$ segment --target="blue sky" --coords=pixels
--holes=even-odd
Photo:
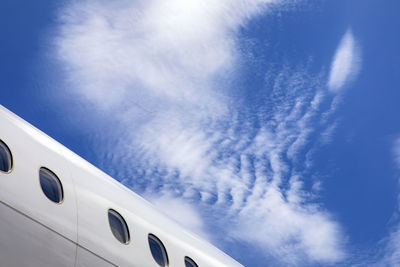
[[[152,202],[182,224],[213,243],[246,266],[392,266],[400,263],[399,179],[400,163],[400,90],[399,16],[400,2],[393,0],[384,1],[354,0],[350,1],[202,0],[135,1],[121,0],[111,2],[98,0],[72,1],[6,1],[0,3],[0,21],[2,36],[0,44],[1,104],[43,131]]]

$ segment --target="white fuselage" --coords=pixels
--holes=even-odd
[[[148,202],[66,148],[1,106],[0,107],[0,138],[9,148],[12,153],[13,167],[9,173],[0,172],[0,266],[11,267],[39,266],[43,267],[66,266],[92,267],[119,266],[155,267],[159,266],[153,258],[149,248],[148,235],[153,234],[162,241],[168,254],[169,267],[185,267],[184,257],[187,256],[194,260],[200,267],[213,266],[243,266],[216,248],[192,234],[159,212]],[[57,175],[62,184],[64,197],[62,203],[54,203],[45,196],[39,183],[39,171],[41,167],[47,168]],[[130,235],[130,242],[123,244],[116,239],[111,231],[107,213],[109,209],[115,210],[125,219]]]

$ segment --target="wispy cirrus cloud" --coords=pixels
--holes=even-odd
[[[297,264],[301,262],[333,263],[345,258],[340,225],[316,200],[320,181],[308,178],[313,153],[318,141],[324,142],[332,131],[331,116],[334,112],[335,96],[327,95],[325,75],[313,74],[306,67],[294,68],[286,65],[279,71],[266,72],[266,91],[258,91],[261,105],[249,109],[242,100],[229,96],[230,89],[222,81],[231,80],[242,55],[237,48],[236,31],[250,19],[268,10],[271,5],[282,1],[197,1],[119,1],[109,2],[90,0],[69,4],[61,10],[59,33],[55,39],[56,54],[67,78],[66,82],[74,95],[82,96],[101,110],[108,110],[112,119],[119,123],[118,136],[106,136],[112,143],[105,142],[99,151],[107,165],[119,166],[113,171],[126,184],[150,198],[158,207],[166,202],[181,207],[184,213],[170,214],[196,232],[214,237],[213,241],[221,240],[229,244],[232,239],[250,243],[262,249],[266,256],[282,264]],[[336,90],[347,81],[352,69],[342,72],[342,67],[353,63],[354,41],[350,32],[344,38],[335,58],[328,83],[330,90]],[[193,220],[182,220],[189,215]]]
[[[396,266],[399,264],[400,260],[400,227],[398,224],[397,226],[390,234],[384,241],[387,242],[383,254],[384,252],[382,259],[381,259],[375,264],[378,266]]]
[[[393,152],[395,163],[396,163],[398,168],[400,169],[400,137],[398,138],[394,141]]]
[[[60,13],[60,21],[65,27],[60,27],[60,35],[55,39],[58,57],[68,63],[68,71],[75,76],[69,80],[72,89],[77,88],[76,92],[104,108],[123,102],[125,97],[134,98],[138,105],[157,108],[159,102],[168,103],[177,100],[187,101],[191,104],[208,106],[219,97],[211,89],[215,83],[215,76],[230,69],[236,58],[234,31],[254,15],[263,11],[268,3],[282,2],[277,0],[204,1],[190,0],[186,1],[172,0],[162,2],[150,1],[118,1],[111,3],[95,0],[69,3]],[[212,107],[221,106],[221,102]]]
[[[397,225],[391,228],[391,232],[388,237],[383,240],[385,246],[382,259],[378,261],[378,265],[397,266],[400,262],[400,224],[398,220],[400,213],[400,192],[398,195],[398,200],[397,209],[394,214],[394,217],[397,218]],[[393,147],[393,153],[394,161],[398,170],[400,170],[400,137],[398,137],[394,140]],[[400,185],[400,178],[399,180],[399,187]]]
[[[359,72],[360,64],[361,59],[360,54],[361,53],[351,29],[348,29],[343,36],[335,53],[335,55],[331,64],[331,68],[329,77],[328,84],[329,89],[333,92],[337,92],[349,82],[351,82]]]

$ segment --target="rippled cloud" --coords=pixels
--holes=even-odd
[[[350,31],[345,34],[334,59],[328,81],[325,73],[311,73],[306,66],[296,67],[283,64],[281,69],[272,71],[265,69],[265,89],[257,92],[261,105],[250,108],[239,99],[229,94],[230,87],[220,81],[231,80],[242,55],[238,48],[237,31],[251,19],[266,12],[273,12],[269,7],[283,1],[177,1],[93,1],[71,2],[60,11],[59,33],[54,39],[56,56],[65,72],[67,93],[78,96],[109,115],[119,127],[107,133],[113,142],[105,142],[99,152],[104,161],[124,168],[115,168],[114,172],[124,183],[140,193],[149,197],[154,204],[162,208],[167,202],[183,211],[169,214],[195,232],[222,246],[235,240],[250,243],[278,262],[295,265],[301,262],[333,263],[344,259],[344,235],[338,223],[317,200],[321,181],[310,177],[314,151],[320,143],[327,142],[334,129],[335,95],[329,94],[329,90],[336,91],[346,83],[353,72],[355,41]]]

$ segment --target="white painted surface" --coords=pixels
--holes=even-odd
[[[189,255],[200,267],[217,266],[242,266],[224,253],[185,230],[179,225],[160,213],[149,203],[98,169],[1,106],[0,107],[0,139],[4,141],[12,151],[14,162],[13,171],[9,174],[0,173],[0,199],[17,210],[45,225],[64,238],[71,240],[71,244],[79,244],[77,266],[108,266],[107,261],[119,266],[156,267],[158,266],[152,258],[147,239],[149,233],[156,235],[163,243],[167,250],[171,267],[184,267],[184,257]],[[57,174],[63,185],[64,193],[64,202],[60,204],[53,203],[47,199],[41,190],[38,176],[39,168],[43,166],[48,168]],[[128,245],[120,243],[113,235],[109,226],[107,212],[111,207],[123,216],[128,225],[131,239]],[[75,251],[75,247],[65,249],[68,255]],[[3,214],[0,213],[0,223],[4,223]],[[65,266],[43,264],[34,266]],[[8,241],[0,240],[1,244]]]
[[[117,265],[114,265],[105,260],[98,256],[83,248],[78,246],[77,251],[77,256],[76,267],[114,267]]]
[[[74,266],[76,249],[76,244],[68,240],[51,230],[16,211],[0,202],[0,266],[5,267],[35,267],[46,266],[69,267]]]

